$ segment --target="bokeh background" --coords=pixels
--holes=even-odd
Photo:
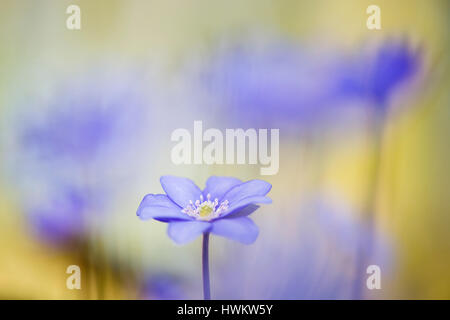
[[[210,175],[234,176],[244,180],[259,178],[271,182],[273,204],[264,206],[252,216],[261,230],[256,243],[247,246],[214,236],[210,244],[212,298],[220,299],[450,299],[449,118],[449,1],[420,1],[349,1],[256,1],[26,0],[0,0],[0,297],[8,299],[201,299],[201,238],[185,246],[177,246],[166,236],[166,224],[138,219],[135,212],[145,193],[162,193],[158,178],[165,173],[189,177],[202,187]],[[259,176],[259,165],[172,165],[170,133],[177,128],[193,129],[193,120],[202,120],[205,128],[280,128],[280,169],[275,176]],[[81,6],[81,30],[73,31],[66,29],[66,8],[72,3]],[[381,267],[381,290],[366,290],[366,267],[372,263]],[[81,266],[82,290],[66,289],[66,268],[73,264]],[[381,30],[368,30],[366,8],[373,3],[381,8]]]

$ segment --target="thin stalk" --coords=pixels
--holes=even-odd
[[[209,248],[209,233],[204,233],[203,235],[202,256],[202,266],[203,284],[204,300],[209,300],[211,299],[210,290],[210,286],[209,265],[209,260],[208,256],[210,255],[208,254]]]
[[[379,189],[381,165],[383,147],[382,143],[385,126],[386,116],[384,112],[381,112],[377,114],[376,113],[373,125],[374,139],[374,165],[369,180],[369,188],[367,194],[367,198],[365,212],[366,233],[367,241],[365,242],[359,239],[356,266],[356,278],[353,290],[353,299],[359,300],[364,298],[364,293],[365,283],[364,278],[366,275],[366,269],[370,263],[374,249],[375,235],[375,224],[376,202]]]

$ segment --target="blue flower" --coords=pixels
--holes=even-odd
[[[145,279],[142,287],[140,291],[140,298],[147,300],[178,300],[185,299],[185,295],[186,296],[182,281],[176,277],[172,275],[163,273],[165,274],[157,274],[150,276]]]
[[[87,86],[76,87],[76,92],[70,92],[74,89],[68,85],[56,92],[49,101],[45,103],[45,108],[39,105],[42,111],[36,116],[27,115],[20,125],[20,142],[26,151],[33,154],[41,161],[60,161],[67,166],[67,162],[77,167],[86,166],[106,156],[108,152],[113,152],[119,148],[129,145],[129,137],[140,128],[135,128],[143,122],[136,122],[143,118],[142,114],[144,106],[140,96],[129,89],[124,84],[120,87],[102,80],[92,79]],[[94,87],[97,91],[93,92]]]
[[[333,51],[332,53],[314,50],[282,37],[269,38],[263,45],[253,44],[252,38],[241,45],[232,44],[212,56],[212,62],[206,66],[204,86],[227,108],[227,114],[231,114],[240,122],[248,122],[252,125],[274,126],[291,124],[297,127],[300,121],[304,125],[329,117],[330,112],[346,105],[352,105],[356,102],[363,106],[373,106],[382,111],[387,108],[391,97],[401,85],[407,83],[418,72],[421,62],[421,56],[419,51],[412,48],[408,41],[393,39],[382,43],[373,49],[350,52]]]
[[[211,176],[206,183],[206,187],[203,191],[188,178],[169,176],[162,176],[160,182],[166,194],[149,194],[144,197],[137,211],[139,218],[143,220],[152,219],[168,223],[168,235],[174,241],[179,244],[187,243],[202,234],[211,233],[238,241],[245,244],[252,244],[258,236],[258,228],[248,216],[260,207],[255,203],[271,203],[271,199],[265,196],[273,187],[267,182],[260,180],[252,180],[245,182],[235,178]]]
[[[56,194],[50,199],[42,199],[38,205],[34,204],[30,206],[26,213],[33,233],[46,242],[50,244],[59,245],[63,245],[76,241],[83,232],[85,227],[85,212],[87,208],[87,201],[86,196],[77,190],[71,190],[70,187],[62,190]]]
[[[124,167],[133,168],[141,145],[139,140],[149,124],[147,115],[152,111],[146,105],[137,77],[130,75],[130,81],[124,81],[126,76],[106,78],[102,71],[97,74],[88,73],[77,79],[70,79],[55,87],[51,95],[40,100],[37,93],[31,108],[29,103],[19,104],[17,109],[11,116],[9,132],[15,151],[6,157],[8,173],[21,196],[21,203],[31,230],[42,240],[58,245],[81,239],[100,216],[109,212],[116,195],[120,190],[118,182],[132,174],[132,170],[116,170]]]
[[[375,231],[373,244],[369,239],[370,235],[366,224],[356,218],[359,212],[340,199],[326,195],[315,195],[310,198],[306,198],[280,210],[275,208],[283,217],[283,223],[279,224],[268,216],[260,223],[272,226],[253,247],[250,260],[248,250],[233,246],[224,253],[228,258],[221,265],[212,281],[217,285],[216,299],[354,299],[352,288],[360,278],[357,271],[359,248],[370,254],[370,264],[380,265],[386,277],[392,270],[392,255],[390,237],[381,230]],[[356,284],[365,285],[365,280]],[[362,277],[367,276],[364,270]]]
[[[384,42],[374,50],[367,53],[356,55],[338,65],[334,73],[336,77],[339,91],[343,93],[349,98],[355,98],[362,101],[367,101],[373,103],[379,110],[383,110],[388,107],[390,99],[400,85],[405,84],[413,78],[419,70],[422,62],[422,58],[421,51],[414,48],[410,45],[408,41],[394,40],[393,39]]]
[[[417,72],[420,66],[421,58],[421,52],[418,50],[413,50],[406,41],[388,41],[382,45],[376,53],[373,66],[373,70],[370,76],[370,80],[368,94],[378,105],[385,105],[393,91],[402,83],[405,82]]]
[[[288,40],[275,38],[263,46],[245,44],[241,45],[234,45],[234,43],[228,48],[213,56],[212,62],[205,72],[205,85],[214,96],[225,102],[225,106],[241,121],[259,121],[272,123],[279,120],[297,123],[300,120],[309,120],[316,117],[322,111],[322,107],[333,103],[341,94],[335,80],[335,76],[326,71],[324,62],[310,56],[305,48]]]

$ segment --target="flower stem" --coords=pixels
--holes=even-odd
[[[204,233],[203,235],[202,256],[202,266],[203,284],[204,300],[209,300],[211,299],[210,294],[210,286],[209,265],[209,260],[208,256],[209,246],[209,233]]]
[[[383,136],[386,122],[386,115],[383,113],[377,113],[375,116],[373,125],[374,137],[374,164],[369,181],[370,181],[369,188],[367,194],[366,207],[364,211],[367,228],[366,233],[366,237],[367,241],[364,243],[359,239],[356,264],[356,279],[353,290],[353,299],[360,300],[364,298],[365,286],[364,276],[366,275],[366,268],[371,264],[370,261],[373,258],[375,241],[375,231],[376,205],[380,182],[380,177],[382,166]]]

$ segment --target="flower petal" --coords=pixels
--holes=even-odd
[[[238,210],[243,208],[248,205],[254,203],[271,203],[271,199],[265,196],[271,189],[271,184],[265,181],[255,179],[257,180],[251,180],[238,185],[229,190],[224,196],[223,199],[229,201],[229,206],[227,212],[222,216],[226,216]]]
[[[257,180],[251,180],[238,185],[229,190],[224,196],[223,200],[227,199],[231,205],[235,202],[238,202],[248,197],[257,196],[265,196],[271,189],[271,184],[265,181],[256,179]]]
[[[232,177],[227,177],[211,176],[206,182],[206,186],[203,192],[203,196],[206,197],[208,193],[210,194],[212,199],[218,198],[220,201],[225,193],[229,191],[232,188],[242,183],[242,181],[236,178]]]
[[[143,199],[137,210],[137,214],[139,218],[143,220],[154,219],[165,222],[172,220],[193,220],[188,215],[181,212],[181,208],[177,205],[165,195],[161,194],[147,194]]]
[[[187,178],[178,177],[167,175],[161,177],[160,180],[162,187],[170,199],[181,207],[183,208],[187,206],[190,200],[195,201],[200,198],[201,191],[198,187],[193,181]]]
[[[230,219],[234,218],[247,216],[251,214],[259,208],[260,206],[253,204],[249,204],[242,208],[237,210],[235,210],[229,214],[225,215],[223,215],[223,218]]]
[[[258,228],[250,218],[246,217],[238,217],[240,218],[228,219],[220,219],[213,222],[212,225],[211,233],[238,241],[245,244],[249,244],[253,243],[256,239],[259,233]]]
[[[234,213],[242,209],[251,204],[259,203],[262,204],[268,204],[272,203],[272,201],[269,197],[261,196],[251,196],[240,200],[236,202],[230,203],[230,204],[227,210],[221,217],[225,217]]]
[[[202,221],[178,221],[176,222],[170,222],[168,228],[168,234],[171,239],[178,244],[184,244],[191,241],[201,234],[210,230],[212,226],[211,223]]]

